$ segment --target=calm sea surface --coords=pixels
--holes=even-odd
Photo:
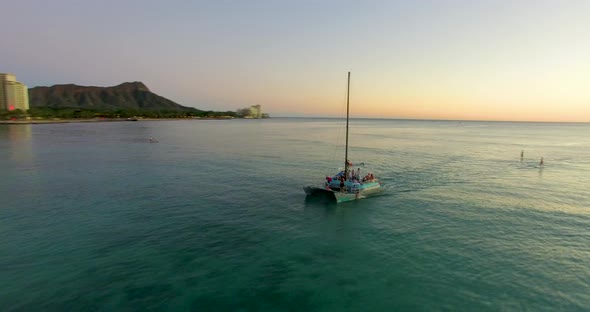
[[[0,125],[0,311],[368,311],[545,311],[590,309],[590,124],[372,120],[352,120],[350,161],[366,163],[362,170],[375,172],[383,181],[387,192],[377,197],[337,205],[319,201],[306,201],[302,186],[322,183],[326,174],[333,174],[343,162],[344,130],[342,120],[273,118],[267,120],[189,121],[155,121],[37,125]],[[537,167],[542,156],[546,166]],[[160,141],[150,145],[149,137]]]

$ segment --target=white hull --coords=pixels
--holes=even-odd
[[[337,203],[338,203],[362,199],[381,193],[383,191],[383,187],[381,185],[379,181],[374,181],[364,187],[361,185],[360,189],[354,189],[350,186],[354,183],[347,183],[345,186],[344,190],[335,190],[327,188],[311,187],[304,187],[304,191],[306,192],[307,196],[322,196],[335,199]]]

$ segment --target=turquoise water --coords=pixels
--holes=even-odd
[[[151,121],[108,123],[0,126],[0,310],[5,311],[375,311],[498,311],[527,310],[531,311],[586,310],[590,305],[590,124],[570,124],[379,120],[352,120],[350,160],[367,164],[362,169],[375,172],[385,184],[386,192],[378,197],[337,205],[320,201],[306,201],[302,186],[320,183],[343,162],[342,145],[345,133],[340,120],[275,118],[264,120],[196,121]],[[155,137],[160,143],[150,144],[147,138]],[[546,166],[537,167],[542,156]]]

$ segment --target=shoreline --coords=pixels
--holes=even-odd
[[[121,119],[40,119],[38,120],[4,120],[0,121],[0,124],[16,125],[21,124],[51,124],[72,123],[96,122],[116,122],[131,121],[133,120]]]
[[[168,121],[189,120],[193,120],[197,121],[202,120],[223,120],[246,119],[252,119],[250,118],[139,118],[135,119],[121,118],[92,118],[90,119],[41,119],[19,120],[0,120],[0,125],[13,125],[44,124],[52,124],[75,123],[83,123],[106,122],[126,122],[149,121]]]

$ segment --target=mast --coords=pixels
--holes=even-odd
[[[345,172],[344,170],[345,175],[345,179],[347,179],[348,167],[348,148],[349,128],[349,103],[350,83],[350,77],[351,73],[349,72],[348,72],[347,93],[347,105],[346,126],[346,134],[345,155]]]

